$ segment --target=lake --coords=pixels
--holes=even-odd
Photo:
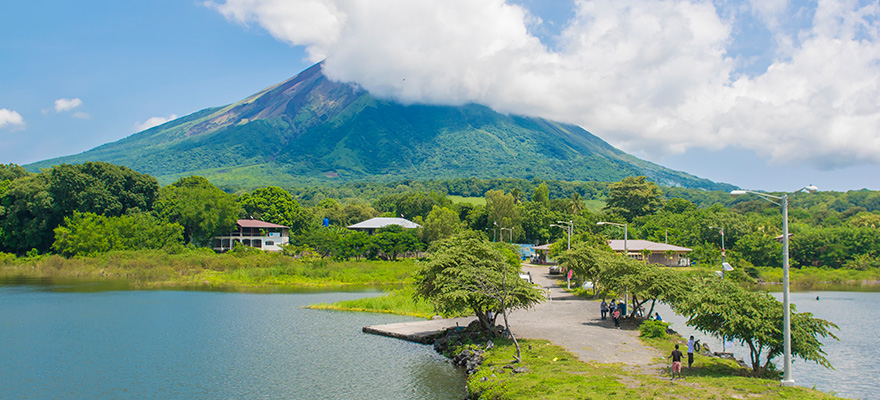
[[[825,291],[821,292],[791,292],[791,301],[796,307],[797,312],[811,312],[816,317],[830,321],[839,326],[840,331],[831,331],[841,340],[825,339],[823,348],[835,370],[830,370],[815,364],[794,358],[792,364],[792,376],[797,385],[814,388],[826,392],[832,392],[842,397],[864,399],[880,399],[880,360],[877,349],[880,343],[880,293],[876,292]],[[685,337],[693,335],[704,343],[709,343],[712,351],[722,351],[722,345],[719,340],[696,331],[685,325],[685,319],[672,313],[667,305],[658,305],[657,309],[664,321],[673,323],[671,327]],[[735,354],[736,358],[749,362],[748,350],[734,343],[727,343],[726,350]],[[781,301],[781,292],[772,294]],[[781,355],[776,362],[781,369]]]
[[[312,310],[301,308],[309,304],[358,298],[375,294],[349,293],[250,294],[189,291],[106,291],[98,284],[48,285],[0,285],[0,398],[11,399],[185,399],[463,399],[466,395],[465,374],[427,346],[361,333],[362,326],[415,320],[414,318],[382,314]]]

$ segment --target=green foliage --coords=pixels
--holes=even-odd
[[[5,185],[0,202],[0,250],[14,252],[20,254],[32,248],[47,252],[54,239],[53,230],[75,212],[89,212],[109,216],[120,216],[129,212],[150,211],[158,193],[158,184],[155,179],[127,168],[100,162],[86,162],[80,165],[63,164],[33,175],[22,175],[19,169],[5,167],[6,175],[19,177]]]
[[[542,182],[535,190],[532,197],[532,202],[545,203],[549,203],[549,189],[546,184]]]
[[[445,315],[457,314],[465,311],[472,311],[479,319],[481,328],[486,331],[491,331],[495,325],[495,317],[511,309],[526,308],[543,300],[543,291],[518,277],[520,266],[518,258],[509,246],[490,242],[483,236],[474,232],[465,232],[452,238],[436,242],[432,247],[432,253],[429,261],[420,263],[415,275],[416,295],[433,303],[438,311]]]
[[[434,206],[428,216],[422,224],[422,228],[420,234],[423,242],[430,243],[440,239],[448,238],[459,231],[461,223],[458,214],[450,208]]]
[[[165,222],[147,213],[138,213],[115,217],[110,217],[89,213],[74,212],[73,216],[65,218],[63,225],[55,229],[55,241],[52,246],[52,250],[59,254],[66,256],[92,256],[114,250],[163,249],[181,245],[183,238],[183,228],[178,224]]]
[[[676,312],[688,318],[687,324],[701,331],[729,340],[735,340],[748,347],[753,370],[758,371],[762,368],[766,369],[774,357],[781,354],[783,346],[782,329],[782,308],[781,303],[767,293],[751,292],[728,280],[709,279],[691,288],[690,294],[677,298],[672,304]],[[830,331],[837,328],[833,323],[812,317],[811,313],[797,313],[792,310],[792,355],[831,368],[830,364],[826,358],[818,337],[837,339]],[[761,364],[762,356],[766,356],[764,364]]]
[[[275,186],[271,186],[266,188],[258,189],[251,193],[246,193],[241,196],[238,201],[243,211],[242,218],[252,218],[289,227],[291,234],[302,233],[312,228],[315,222],[312,214],[301,206],[287,191]]]
[[[667,336],[668,323],[649,319],[650,320],[644,320],[639,326],[640,336],[648,338],[666,338]]]
[[[192,177],[182,178],[173,184],[162,188],[154,209],[160,217],[169,222],[179,223],[184,229],[184,237],[187,242],[199,245],[207,244],[212,237],[227,233],[233,230],[237,218],[240,212],[240,208],[234,197],[217,188],[205,179],[201,177]]]
[[[654,182],[649,182],[645,176],[639,176],[635,177],[629,176],[620,181],[609,186],[610,191],[605,209],[613,213],[619,214],[628,221],[632,221],[634,218],[645,215],[650,215],[659,210],[662,205],[661,197],[662,193],[658,186]]]
[[[372,205],[381,212],[387,212],[396,217],[402,216],[411,220],[418,216],[425,218],[431,212],[434,207],[451,207],[451,201],[441,194],[432,191],[428,193],[418,192],[413,192],[383,196]]]

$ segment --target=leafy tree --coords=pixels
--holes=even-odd
[[[562,267],[573,270],[576,275],[592,282],[594,287],[595,294],[599,293],[601,288],[608,288],[609,284],[604,281],[603,276],[604,267],[614,261],[611,257],[618,258],[618,256],[608,250],[604,250],[594,245],[587,243],[577,242],[572,245],[571,250],[562,252],[557,258]]]
[[[63,164],[35,175],[23,175],[16,167],[3,167],[6,176],[20,176],[6,185],[0,200],[0,234],[3,240],[0,250],[15,252],[21,254],[33,248],[39,251],[48,251],[54,239],[53,229],[63,222],[64,217],[70,216],[75,212],[90,212],[110,216],[119,216],[129,212],[151,210],[157,194],[158,185],[155,179],[127,168],[100,162],[88,162],[78,165]]]
[[[458,215],[451,209],[444,207],[434,206],[434,207],[422,225],[421,233],[421,237],[424,242],[429,243],[441,239],[447,238],[458,232],[460,225],[460,221]]]
[[[486,193],[487,204],[486,208],[487,212],[487,216],[488,228],[493,229],[507,228],[514,229],[515,232],[523,232],[520,223],[520,216],[512,195],[497,191],[491,190]]]
[[[494,332],[495,320],[499,314],[503,316],[508,332],[510,327],[507,318],[508,310],[530,307],[544,300],[543,292],[537,287],[518,277],[518,273],[521,269],[518,257],[510,246],[499,243],[491,243],[481,234],[472,231],[468,231],[452,238],[440,241],[435,244],[430,260],[421,264],[415,275],[416,295],[433,303],[438,311],[445,314],[454,314],[465,311],[471,311],[477,316],[481,328],[488,332]],[[518,342],[514,339],[517,349],[517,360],[521,360]]]
[[[0,164],[0,181],[8,180],[10,181],[29,175],[29,173],[22,167],[12,163],[7,164]]]
[[[766,292],[751,292],[728,280],[708,279],[692,287],[690,294],[678,298],[671,303],[676,312],[688,318],[687,324],[703,332],[717,336],[727,340],[735,340],[748,347],[753,371],[766,370],[773,358],[781,354],[783,350],[782,316],[783,312],[782,304]],[[792,334],[792,356],[813,362],[831,369],[831,365],[826,358],[819,337],[837,339],[830,329],[839,329],[833,323],[813,317],[811,313],[796,313],[792,304],[791,322]],[[766,357],[762,366],[762,357]]]
[[[374,235],[373,242],[377,249],[383,253],[392,260],[396,260],[397,255],[404,253],[422,250],[422,245],[418,240],[413,232],[408,229],[404,229],[398,225],[391,225],[377,231],[376,235]]]
[[[535,190],[532,197],[532,201],[535,202],[545,203],[545,204],[549,203],[549,189],[546,184],[542,182]]]
[[[209,242],[212,237],[227,233],[234,229],[237,217],[240,212],[240,207],[233,196],[226,193],[219,189],[202,177],[192,176],[182,178],[171,185],[162,188],[155,207],[157,214],[166,221],[175,222],[183,226],[185,240],[189,243],[203,245]]]
[[[183,228],[175,223],[164,222],[148,213],[138,213],[115,217],[110,217],[89,213],[74,212],[73,216],[66,217],[63,224],[55,229],[55,241],[52,246],[53,251],[65,256],[91,256],[113,250],[161,249],[181,245],[183,238]]]
[[[653,214],[661,208],[662,204],[661,196],[662,192],[655,183],[647,181],[645,176],[639,176],[637,177],[628,177],[609,186],[610,192],[606,201],[606,205],[605,210],[621,215],[628,221],[632,221],[636,217]]]
[[[403,215],[403,218],[412,219],[418,216],[425,218],[434,206],[447,207],[451,207],[453,203],[443,195],[432,191],[428,193],[420,192],[411,192],[384,196],[375,202],[374,207],[383,212],[388,212],[397,217]]]
[[[288,226],[293,234],[301,233],[311,228],[314,223],[314,217],[309,211],[301,207],[297,201],[286,191],[278,187],[271,186],[266,188],[258,189],[251,193],[242,195],[239,199],[244,218],[250,217],[272,223]]]

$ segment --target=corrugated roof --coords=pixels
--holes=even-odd
[[[663,252],[670,250],[680,252],[689,252],[693,250],[685,247],[676,246],[662,243],[658,243],[645,240],[627,240],[626,243],[628,251],[639,251],[647,249],[656,252]],[[608,243],[612,250],[621,252],[624,251],[624,240],[609,240]]]
[[[386,227],[392,225],[398,225],[408,229],[418,228],[422,227],[420,225],[408,220],[402,218],[380,217],[376,217],[347,227],[350,229],[377,229]]]
[[[238,219],[237,223],[240,227],[249,228],[289,228],[286,226],[280,225],[263,221],[250,219]]]

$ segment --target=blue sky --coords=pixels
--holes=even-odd
[[[209,107],[229,104],[290,77],[319,60],[326,60],[325,73],[336,79],[356,82],[376,95],[410,103],[459,104],[478,101],[502,112],[529,114],[577,124],[625,151],[662,165],[748,189],[793,190],[811,183],[825,190],[880,189],[880,7],[876,1],[789,2],[781,0],[744,1],[598,0],[594,1],[410,0],[362,1],[339,0],[115,1],[0,1],[0,162],[21,164],[79,152],[125,137],[145,127]]]

